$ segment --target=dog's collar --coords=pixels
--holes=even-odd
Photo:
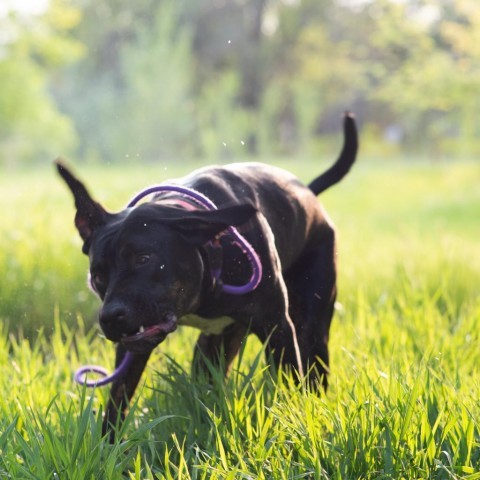
[[[238,231],[235,227],[231,226],[227,229],[234,240],[233,243],[245,254],[249,261],[252,271],[252,275],[249,281],[245,284],[240,286],[224,284],[221,281],[221,262],[215,262],[211,270],[211,274],[215,284],[221,284],[220,288],[222,292],[235,295],[242,295],[251,292],[257,288],[262,278],[262,265],[259,256],[251,245]],[[183,196],[208,210],[217,210],[218,208],[209,198],[202,193],[188,187],[167,184],[148,187],[133,197],[127,205],[127,208],[131,208],[137,205],[139,201],[148,196],[155,193],[173,192],[182,194]],[[187,202],[184,203],[188,203],[188,209],[192,210],[192,205]],[[216,248],[212,241],[213,248]]]

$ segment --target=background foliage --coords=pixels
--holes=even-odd
[[[363,133],[363,152],[383,156],[414,150],[434,159],[475,155],[479,152],[480,16],[476,0],[319,0],[204,0],[195,3],[184,0],[140,0],[134,3],[124,0],[49,0],[46,11],[35,15],[12,9],[0,14],[0,138],[0,164],[50,161],[53,155],[62,154],[85,160],[120,161],[133,158],[149,161],[174,157],[224,159],[235,157],[331,153],[331,135],[338,130],[339,113],[349,108],[357,113]]]

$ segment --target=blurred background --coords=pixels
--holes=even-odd
[[[432,161],[476,157],[480,151],[480,11],[477,0],[135,0],[2,0],[0,7],[0,168],[49,162],[59,154],[80,162],[176,161],[180,158],[219,161],[255,157],[270,158],[332,155],[338,148],[341,113],[345,110],[354,110],[361,128],[362,156],[372,158],[427,158]]]

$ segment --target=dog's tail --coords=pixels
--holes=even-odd
[[[356,158],[358,147],[358,140],[357,131],[353,114],[349,112],[346,112],[344,118],[344,143],[340,155],[334,164],[327,170],[309,184],[308,187],[315,195],[318,195],[339,181],[348,173]]]

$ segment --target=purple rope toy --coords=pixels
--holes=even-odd
[[[257,253],[250,244],[238,231],[235,227],[230,226],[227,230],[234,239],[234,244],[240,248],[247,257],[252,269],[252,275],[250,279],[246,284],[239,286],[225,284],[221,285],[221,290],[225,293],[235,295],[242,295],[250,292],[256,289],[262,278],[262,265]],[[75,373],[74,378],[77,383],[91,387],[104,386],[125,375],[133,358],[133,353],[127,352],[120,364],[110,376],[104,367],[93,365],[86,365],[78,369]],[[207,197],[201,193],[191,188],[172,185],[158,185],[149,187],[139,193],[128,203],[127,208],[132,208],[142,199],[150,194],[164,192],[177,192],[195,201],[208,210],[217,210],[216,205]],[[87,373],[94,373],[99,375],[103,378],[96,380],[86,380]],[[221,273],[221,269],[214,269],[211,273],[215,280],[219,280]]]

